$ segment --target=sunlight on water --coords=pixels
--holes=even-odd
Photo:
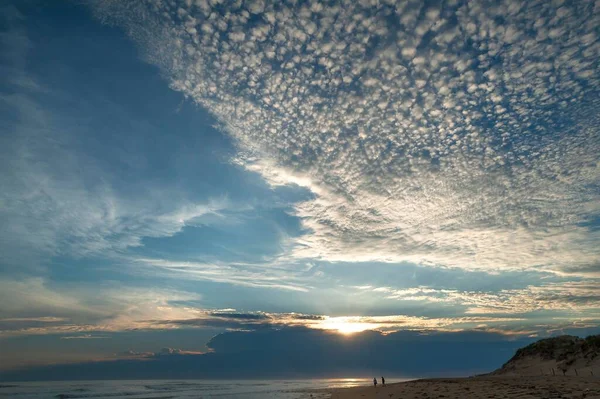
[[[372,379],[343,378],[343,379],[283,380],[143,380],[121,381],[75,381],[53,382],[28,382],[4,383],[0,384],[0,398],[25,398],[29,399],[62,398],[104,398],[119,399],[123,398],[136,399],[156,399],[160,398],[187,399],[200,397],[205,398],[236,398],[255,399],[262,398],[285,399],[302,399],[306,398],[321,399],[329,398],[329,394],[325,391],[318,391],[330,388],[345,388],[357,386],[366,386],[371,384]],[[391,379],[387,382],[400,382],[406,379]]]

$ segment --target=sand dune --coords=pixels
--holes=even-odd
[[[562,375],[589,376],[593,374],[600,375],[600,335],[586,337],[585,339],[572,336],[562,336],[540,340],[518,350],[514,356],[499,369],[493,372],[494,375],[515,375],[524,376],[529,375],[558,374]]]
[[[372,398],[391,399],[415,399],[442,398],[446,399],[479,398],[511,398],[530,399],[537,398],[558,399],[593,398],[600,399],[600,336],[591,336],[584,339],[571,336],[561,336],[541,340],[518,350],[514,356],[499,369],[487,375],[467,378],[441,379],[425,379],[383,386],[342,389],[331,391],[331,399],[368,399]]]

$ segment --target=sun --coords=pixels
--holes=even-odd
[[[375,323],[362,322],[357,320],[355,320],[359,318],[351,317],[330,317],[320,323],[319,328],[327,330],[333,330],[338,332],[344,335],[349,335],[365,331],[374,329],[378,327]]]

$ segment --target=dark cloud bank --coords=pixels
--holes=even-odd
[[[371,331],[347,336],[325,331],[302,328],[284,328],[229,332],[215,336],[207,345],[212,351],[205,354],[184,354],[175,350],[168,354],[160,353],[143,358],[38,367],[5,372],[0,374],[0,380],[8,381],[29,380],[141,379],[164,378],[280,378],[342,377],[379,375],[400,376],[466,375],[490,371],[500,366],[511,357],[516,349],[530,342],[534,338],[522,338],[512,339],[500,334],[478,331],[454,333],[423,333],[404,331],[385,335]]]

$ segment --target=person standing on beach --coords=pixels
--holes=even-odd
[[[385,386],[385,379],[382,375],[381,379],[382,383],[382,386]]]
[[[378,386],[377,385],[377,381],[375,377],[373,380],[374,387]]]

